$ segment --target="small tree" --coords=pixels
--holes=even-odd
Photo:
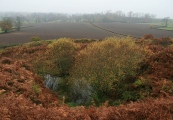
[[[13,25],[12,24],[12,20],[10,18],[6,17],[7,18],[3,18],[3,19],[0,23],[1,30],[5,32],[6,33],[10,30],[12,29]]]
[[[74,61],[74,56],[78,48],[78,45],[71,40],[72,39],[66,38],[61,38],[56,41],[55,41],[49,45],[51,59],[51,63],[52,61],[54,65],[55,64],[54,68],[56,68],[56,74],[59,76],[64,76],[68,74],[68,71],[71,67]]]
[[[168,25],[168,23],[170,19],[169,17],[165,17],[162,21],[165,23],[165,27],[169,26]]]
[[[75,85],[81,84],[80,85],[80,89],[82,89],[78,91],[83,91],[89,88],[85,85],[87,84],[93,88],[93,93],[98,95],[100,97],[105,96],[103,95],[110,96],[117,91],[118,94],[118,90],[122,90],[123,89],[125,90],[126,85],[134,80],[139,71],[139,63],[143,60],[144,60],[147,54],[147,53],[144,49],[134,43],[136,42],[130,38],[122,38],[122,39],[111,37],[113,38],[108,38],[104,40],[101,42],[96,42],[89,45],[84,49],[80,51],[76,57],[73,67],[72,66],[70,74],[71,76],[72,88],[79,87]]]
[[[20,31],[22,23],[21,19],[18,15],[16,18],[15,25],[17,30]]]

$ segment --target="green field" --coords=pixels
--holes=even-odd
[[[168,26],[166,27],[162,27],[158,29],[165,30],[173,30],[173,22],[168,23]]]
[[[173,21],[171,21],[169,22],[167,27],[164,26],[166,25],[162,22],[149,24],[151,25],[149,26],[154,26],[152,27],[157,26],[159,26],[155,29],[163,30],[167,30],[172,31],[173,29]]]
[[[157,29],[164,30],[168,30],[173,31],[173,27],[162,27]]]

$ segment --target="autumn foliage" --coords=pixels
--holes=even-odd
[[[164,40],[170,41],[170,39],[157,39],[163,41],[156,44],[155,39],[151,40],[143,40],[138,43],[131,38],[111,38],[107,38],[102,41],[96,41],[81,43],[65,38],[60,39],[57,41],[37,41],[19,46],[11,47],[0,50],[0,120],[20,120],[29,119],[42,120],[46,119],[55,120],[112,120],[116,119],[121,120],[123,119],[128,120],[145,119],[150,120],[169,119],[173,119],[173,80],[172,72],[173,62],[173,49],[170,42],[166,42],[167,44],[162,44]],[[79,96],[79,100],[82,96],[86,97],[85,94],[90,96],[88,100],[89,102],[88,107],[82,106],[72,107],[68,107],[66,103],[60,99],[62,92],[55,93],[46,88],[43,82],[43,77],[38,75],[44,75],[50,73],[51,71],[60,76],[65,75],[66,84],[62,87],[69,87],[68,91],[64,94],[66,99],[71,100],[77,93]],[[99,108],[95,106],[99,104]]]
[[[49,52],[51,59],[50,57],[52,63],[56,65],[54,66],[57,67],[57,71],[55,72],[57,72],[58,76],[62,76],[69,73],[68,72],[68,71],[70,67],[71,67],[74,62],[74,56],[78,48],[79,48],[77,44],[76,44],[70,39],[66,38],[62,38],[52,43],[48,46],[50,50],[50,54]]]
[[[89,89],[89,87],[85,85],[88,84],[95,95],[92,97],[101,97],[105,96],[114,97],[121,97],[118,95],[122,93],[123,92],[120,93],[120,89],[126,90],[125,89],[125,85],[129,84],[134,82],[139,70],[139,63],[143,61],[146,57],[147,53],[144,49],[139,46],[136,45],[134,41],[129,38],[124,38],[120,39],[114,38],[108,38],[100,42],[95,42],[91,44],[90,44],[84,49],[80,51],[76,57],[74,66],[72,67],[71,72],[72,86],[75,90],[77,86],[80,83],[80,87],[79,91],[83,91],[84,90]],[[83,94],[85,93],[80,93]]]

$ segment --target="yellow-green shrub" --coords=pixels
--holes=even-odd
[[[137,75],[137,71],[139,67],[139,63],[145,58],[145,50],[144,50],[137,45],[135,43],[131,38],[118,38],[112,37],[110,38],[106,38],[104,41],[98,42],[93,43],[89,45],[85,49],[81,50],[76,58],[75,63],[71,71],[72,79],[72,83],[73,81],[74,85],[78,83],[77,82],[82,80],[86,81],[92,86],[95,91],[107,94],[111,91],[115,91],[125,83],[126,83],[130,82],[129,78],[135,77]]]
[[[50,58],[52,63],[54,64],[57,71],[56,71],[58,75],[62,76],[68,73],[69,68],[70,68],[74,61],[74,56],[76,52],[77,48],[78,50],[78,45],[71,40],[72,39],[66,38],[61,38],[53,42],[48,46],[50,50],[50,54],[49,52],[51,58]]]
[[[41,41],[42,39],[41,38],[37,36],[33,36],[32,38],[31,36],[31,41]]]

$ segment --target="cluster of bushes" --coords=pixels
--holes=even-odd
[[[148,52],[142,47],[136,44],[132,38],[121,38],[111,37],[106,39],[102,41],[87,43],[87,46],[81,49],[81,44],[77,43],[70,39],[66,38],[62,38],[55,41],[48,45],[48,50],[46,54],[46,60],[39,60],[35,63],[41,66],[37,72],[41,72],[42,75],[50,74],[53,76],[58,76],[63,78],[59,84],[58,92],[64,92],[58,94],[66,94],[66,100],[74,102],[78,104],[85,104],[87,105],[92,104],[93,100],[97,105],[107,100],[112,101],[112,104],[116,100],[122,99],[126,101],[134,100],[139,99],[138,92],[134,91],[129,91],[129,87],[135,82],[137,77],[140,72],[140,64],[146,57]]]

